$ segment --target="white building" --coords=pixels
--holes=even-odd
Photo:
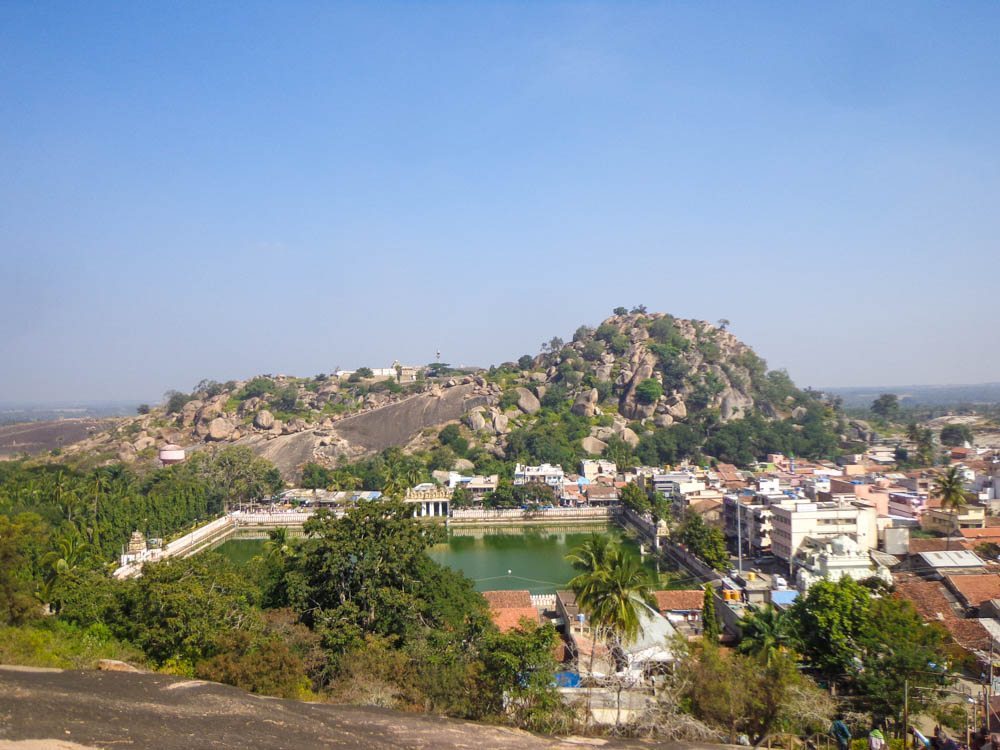
[[[558,492],[561,492],[565,473],[561,466],[554,466],[547,463],[535,466],[516,464],[514,474],[513,485],[523,485],[533,482],[540,482],[548,485]]]
[[[473,497],[478,499],[493,491],[497,488],[499,481],[499,475],[496,474],[487,476],[480,475],[470,476],[465,476],[458,472],[450,471],[448,475],[447,487],[453,491],[456,487],[462,487],[470,492]]]
[[[580,472],[583,477],[589,481],[593,481],[599,476],[608,476],[614,478],[617,474],[617,466],[614,462],[602,459],[586,459],[581,461],[580,468]]]
[[[873,507],[855,502],[833,502],[819,503],[790,500],[779,504],[771,505],[771,550],[777,558],[791,562],[807,537],[828,539],[841,535],[851,535],[862,549],[869,550],[877,548],[878,541],[877,524],[877,510]]]
[[[770,507],[753,497],[733,495],[726,495],[723,500],[723,514],[726,536],[737,542],[745,554],[758,554],[771,549],[772,544],[771,537],[772,525]]]
[[[407,491],[403,501],[413,507],[415,517],[447,517],[450,512],[450,498],[451,490],[439,487],[431,483],[423,483]]]
[[[888,585],[892,585],[893,579],[888,569],[872,560],[869,550],[861,547],[852,537],[842,534],[829,538],[819,538],[807,537],[795,555],[793,563],[796,568],[796,583],[799,590],[804,593],[817,581],[824,580],[836,581],[847,576],[859,581],[876,576]]]

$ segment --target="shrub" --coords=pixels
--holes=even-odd
[[[179,413],[187,402],[192,401],[192,396],[172,389],[165,394],[167,399],[165,409],[167,413]]]
[[[663,394],[663,388],[659,381],[652,378],[647,378],[638,384],[635,390],[636,398],[640,403],[649,404],[656,402]]]
[[[256,397],[258,398],[270,393],[274,392],[275,386],[274,382],[269,378],[263,377],[256,377],[247,383],[241,390],[238,395],[239,400],[245,400]]]
[[[499,402],[499,408],[505,411],[511,408],[516,407],[519,399],[518,393],[513,389],[504,391]]]

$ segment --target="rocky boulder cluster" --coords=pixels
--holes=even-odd
[[[103,449],[113,447],[120,461],[132,461],[163,443],[229,443],[242,440],[264,454],[281,452],[260,447],[269,441],[307,433],[295,445],[296,462],[305,455],[330,466],[341,455],[356,457],[376,449],[400,433],[399,444],[414,450],[428,449],[441,426],[458,418],[471,435],[470,444],[479,445],[499,457],[505,457],[509,434],[520,427],[529,427],[552,394],[570,405],[571,413],[592,423],[581,445],[588,454],[600,455],[614,439],[636,447],[642,434],[700,417],[709,409],[723,421],[738,419],[755,408],[772,417],[795,416],[789,403],[771,403],[761,386],[766,376],[765,363],[726,329],[724,320],[718,325],[657,314],[633,313],[612,315],[596,328],[580,327],[569,343],[553,338],[536,357],[526,356],[499,369],[495,377],[482,373],[398,385],[391,380],[372,378],[357,382],[322,376],[306,379],[276,375],[202,387],[165,409],[124,421],[104,438]],[[392,430],[378,422],[381,410],[419,398],[409,410],[384,412],[389,420],[405,414],[406,430]],[[453,389],[462,387],[459,400],[443,398]],[[866,425],[852,424],[853,431],[866,438]],[[363,429],[352,421],[367,414]]]

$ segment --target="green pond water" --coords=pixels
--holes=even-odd
[[[564,557],[595,532],[608,535],[621,542],[623,546],[638,555],[638,545],[626,537],[617,526],[596,525],[584,527],[559,528],[515,527],[481,528],[467,527],[449,529],[447,541],[432,547],[428,553],[434,560],[460,571],[473,580],[478,590],[527,589],[534,594],[552,593],[566,584],[576,573]],[[229,540],[216,549],[236,563],[245,563],[263,551],[264,540]],[[671,585],[668,569],[661,563],[659,569],[651,558],[646,557],[646,567],[663,588]]]

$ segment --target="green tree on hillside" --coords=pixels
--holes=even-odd
[[[971,444],[973,440],[973,435],[971,429],[966,424],[950,424],[943,427],[939,434],[940,441],[942,445],[951,446],[960,446],[967,443]]]
[[[362,645],[365,634],[407,641],[432,628],[461,633],[469,624],[467,616],[485,617],[485,604],[468,579],[432,561],[424,551],[444,537],[441,528],[414,520],[411,508],[400,501],[362,501],[339,519],[322,511],[305,523],[306,536],[291,563],[289,588],[292,605],[305,622],[324,635],[329,648],[337,654]]]
[[[893,421],[898,418],[900,409],[898,396],[890,393],[885,393],[877,397],[872,403],[870,409],[872,413],[880,417],[886,421]]]
[[[302,472],[301,485],[304,489],[325,489],[331,484],[331,473],[323,466],[314,462],[309,462],[304,465]]]
[[[0,625],[19,625],[29,620],[39,612],[38,604],[34,597],[34,571],[39,547],[44,543],[44,527],[42,519],[36,514],[23,513],[12,517],[0,514]]]
[[[647,378],[638,384],[635,389],[636,398],[640,403],[647,404],[655,403],[663,394],[663,388],[659,381],[653,378]]]
[[[558,731],[566,726],[569,718],[567,709],[555,685],[555,671],[557,666],[552,652],[559,639],[552,624],[525,623],[516,629],[503,633],[492,631],[486,634],[481,645],[483,671],[478,680],[477,696],[482,704],[478,707],[484,716],[505,721],[536,731],[549,732]]]

